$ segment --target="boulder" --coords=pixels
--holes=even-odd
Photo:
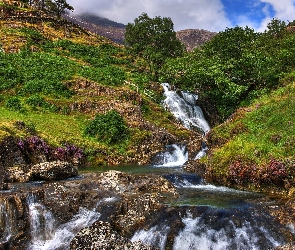
[[[185,171],[197,174],[199,176],[204,177],[204,175],[206,172],[206,164],[202,162],[199,161],[201,160],[189,160],[183,167],[183,168]]]
[[[118,250],[127,249],[145,250],[158,249],[151,246],[147,246],[139,242],[133,242],[117,233],[115,230],[113,230],[110,223],[101,221],[97,221],[89,227],[82,229],[73,239],[70,244],[70,249],[74,250],[101,249],[111,249]]]
[[[64,179],[78,175],[78,169],[72,163],[61,161],[54,161],[52,162],[46,162],[37,164],[32,166],[30,173],[32,177],[32,179],[41,180],[39,179],[46,180],[51,180],[49,181],[55,180],[59,180]]]

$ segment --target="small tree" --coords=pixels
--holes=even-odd
[[[63,13],[67,10],[73,11],[74,9],[73,7],[66,2],[66,0],[47,0],[46,2],[46,6],[49,8],[49,12],[50,11],[57,15],[58,18],[60,18]]]
[[[176,33],[173,28],[173,23],[171,19],[166,17],[162,18],[158,16],[154,18],[150,18],[146,13],[142,13],[139,17],[134,20],[134,23],[129,23],[126,28],[125,37],[125,41],[126,45],[130,46],[132,52],[144,58],[147,63],[152,74],[157,78],[158,71],[164,63],[167,58],[171,58],[183,55],[184,47],[181,43],[176,37]]]

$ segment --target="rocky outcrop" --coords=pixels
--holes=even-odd
[[[157,249],[151,246],[146,246],[140,242],[131,242],[128,238],[123,237],[114,230],[112,228],[110,223],[101,221],[97,221],[91,226],[82,230],[75,236],[70,245],[70,249],[75,250],[106,249],[123,250],[121,249],[138,250],[150,250]]]
[[[197,174],[199,176],[203,177],[206,171],[206,164],[203,163],[198,160],[189,160],[183,167],[183,168],[185,171]]]
[[[30,136],[24,139],[20,139],[10,136],[5,137],[0,143],[0,189],[4,189],[7,182],[26,182],[36,180],[58,180],[67,178],[78,175],[78,168],[84,161],[85,157],[82,150],[73,145],[68,145],[56,148],[49,146],[44,140],[39,137],[34,135],[35,136]],[[27,128],[23,122],[17,122],[16,126],[18,126],[21,130]]]
[[[188,52],[189,51],[193,51],[193,49],[194,49],[201,46],[201,45],[210,40],[217,34],[216,32],[212,32],[205,30],[201,29],[188,29],[184,30],[178,31],[176,33],[177,38],[184,44]]]

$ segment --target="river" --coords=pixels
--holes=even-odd
[[[258,193],[248,192],[215,186],[207,183],[198,175],[186,172],[181,168],[188,159],[188,153],[184,145],[167,145],[168,150],[157,155],[156,160],[153,164],[145,166],[92,167],[80,171],[80,179],[86,173],[92,172],[101,173],[112,169],[135,175],[140,174],[148,175],[153,174],[160,175],[167,179],[176,188],[179,195],[177,199],[165,199],[166,209],[156,214],[150,221],[131,236],[130,240],[134,242],[139,240],[148,245],[152,245],[160,249],[187,250],[235,249],[239,250],[252,249],[271,249],[286,244],[290,235],[295,239],[295,231],[293,225],[282,225],[268,213],[270,207],[274,208],[282,205],[280,200]],[[54,214],[34,195],[28,195],[27,200],[30,221],[31,240],[27,249],[42,250],[69,249],[69,245],[74,236],[83,228],[87,227],[104,216],[104,210],[80,208],[78,213],[65,223],[58,224]],[[211,128],[206,121],[200,108],[195,106],[196,96],[187,92],[182,92],[181,96],[171,89],[168,84],[163,84],[166,98],[163,105],[175,115],[187,129],[196,129],[205,135]],[[16,225],[12,220],[9,203],[2,203],[0,207],[0,221],[6,226],[5,230],[1,229],[2,234],[0,238],[3,242],[11,236]],[[100,203],[112,204],[116,201],[116,197],[110,197],[106,196],[97,201],[96,209]],[[15,189],[30,189],[32,185],[43,185],[43,181],[39,183],[32,183],[15,186]],[[201,151],[196,154],[195,158],[203,157],[208,149],[204,144]]]

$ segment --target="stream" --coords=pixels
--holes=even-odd
[[[266,207],[277,207],[282,205],[278,200],[259,193],[248,192],[222,187],[215,186],[207,183],[198,175],[186,172],[181,168],[188,159],[188,153],[184,145],[167,145],[167,150],[157,155],[153,164],[145,166],[94,167],[81,169],[80,173],[82,178],[83,174],[93,172],[98,173],[108,171],[112,169],[131,174],[157,174],[167,179],[177,190],[180,196],[176,199],[165,199],[165,205],[169,208],[156,215],[149,224],[136,231],[130,239],[133,242],[138,240],[148,245],[152,245],[162,250],[166,249],[181,250],[207,250],[235,249],[239,250],[252,249],[273,249],[288,242],[286,235],[291,235],[295,238],[295,229],[290,225],[280,225],[267,211]],[[27,200],[30,221],[31,241],[27,249],[40,250],[69,249],[69,245],[74,236],[83,228],[87,227],[105,215],[98,209],[90,210],[83,208],[68,222],[57,225],[55,217],[51,211],[47,209],[37,197],[30,195]],[[169,84],[163,84],[165,98],[163,106],[172,112],[183,124],[187,129],[196,129],[205,135],[211,129],[205,120],[201,109],[195,105],[197,96],[186,92],[179,94],[171,90]],[[5,222],[7,229],[0,238],[0,244],[3,239],[9,238],[13,230],[9,209],[9,204],[3,203],[0,207],[0,220]],[[116,197],[110,197],[106,196],[97,201],[96,209],[101,204],[112,204],[116,201]],[[196,154],[195,159],[199,159],[205,155],[208,149],[206,145],[202,145],[201,151]],[[30,188],[30,185],[43,185],[39,183],[15,185],[15,189],[21,189]]]

